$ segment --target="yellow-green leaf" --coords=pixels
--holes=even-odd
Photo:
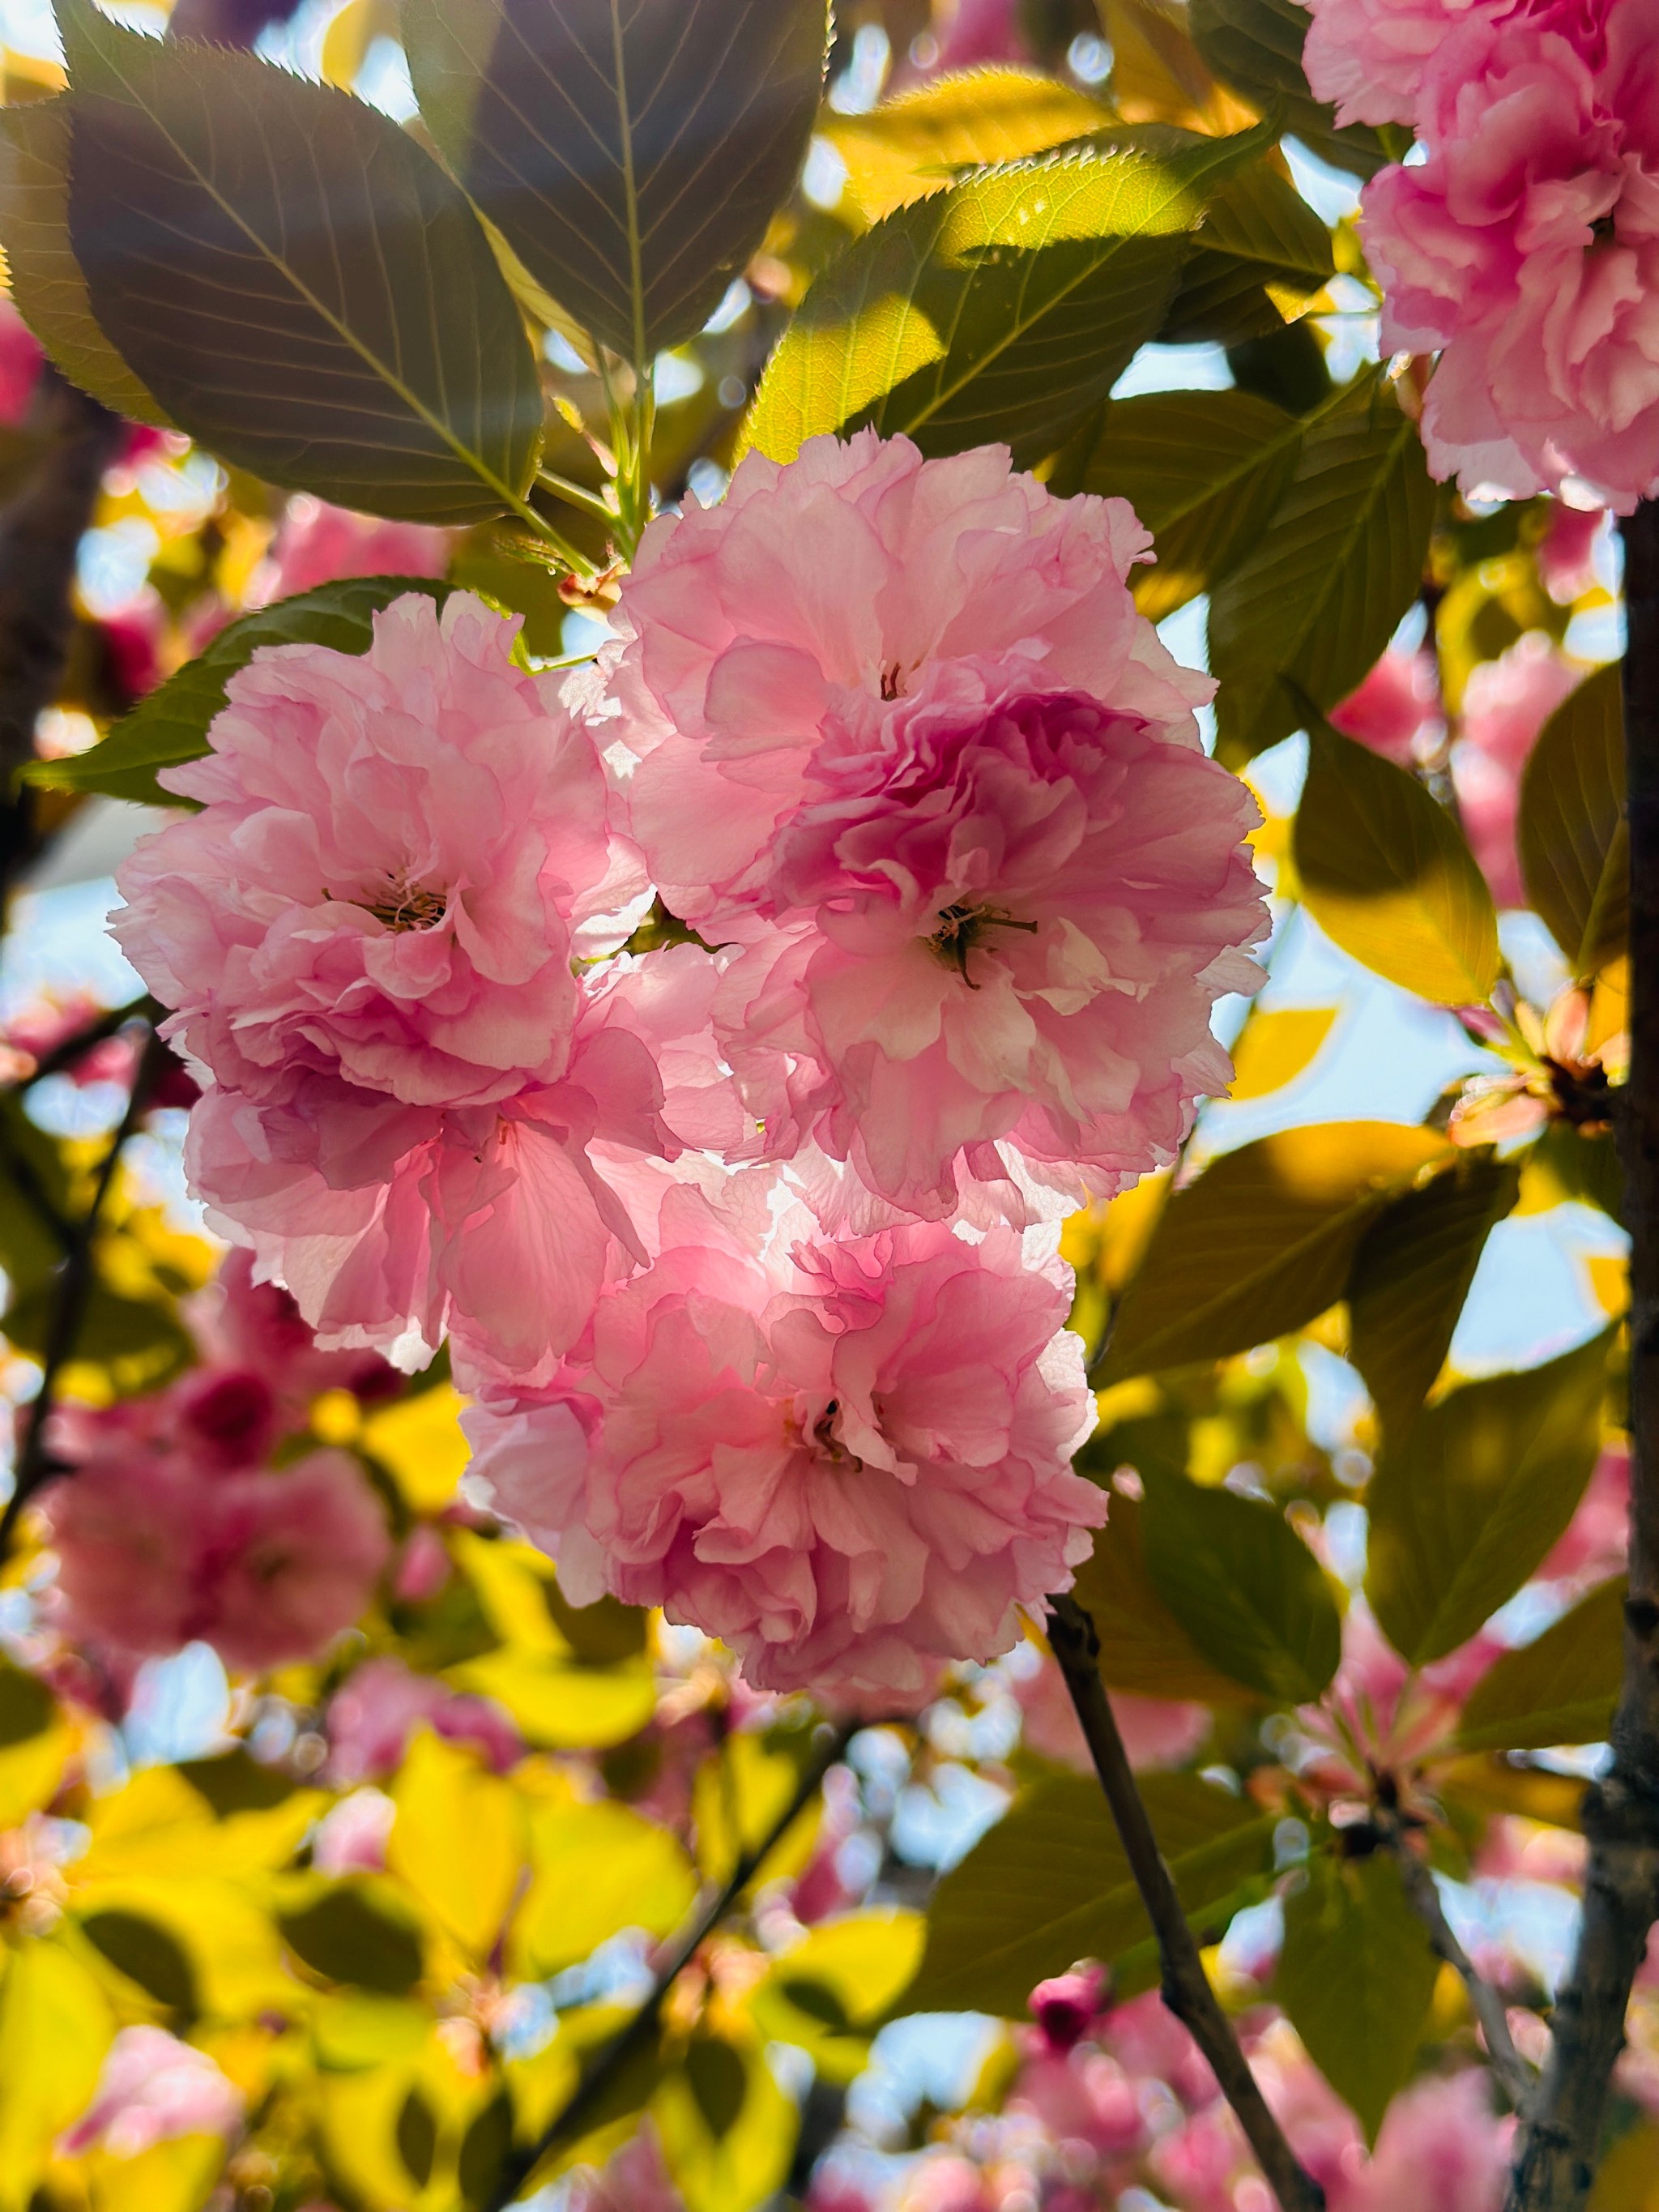
[[[1412,774],[1310,717],[1311,720],[1308,776],[1295,825],[1294,855],[1307,906],[1329,937],[1365,967],[1424,998],[1445,1005],[1484,1004],[1499,974],[1499,951],[1492,896],[1455,822]]]
[[[1623,1674],[1626,1580],[1621,1576],[1599,1585],[1531,1644],[1505,1655],[1480,1679],[1464,1706],[1458,1730],[1458,1744],[1466,1750],[1519,1750],[1607,1740]]]
[[[1330,1033],[1337,1015],[1334,1007],[1257,1010],[1248,1019],[1233,1052],[1235,1075],[1228,1096],[1235,1103],[1270,1095],[1289,1085],[1311,1065]]]
[[[550,1976],[579,1962],[624,1929],[640,1929],[655,1939],[666,1936],[682,1923],[696,1897],[697,1878],[682,1845],[672,1833],[618,1803],[575,1803],[540,1808],[533,1818],[531,1887],[514,1918],[510,1948],[515,1973],[530,1979]]]
[[[477,1958],[489,1954],[514,1900],[525,1857],[524,1812],[512,1785],[489,1772],[472,1753],[423,1729],[415,1737],[391,1792],[398,1811],[387,1849],[387,1865],[450,1935]]]
[[[750,2001],[752,2017],[763,2035],[806,2050],[821,2077],[836,2083],[849,2083],[867,2064],[869,2039],[917,1972],[926,1938],[926,1921],[917,1913],[887,1908],[851,1914],[821,1923],[775,1961]]]
[[[24,2212],[43,2173],[53,2140],[90,2102],[115,2026],[110,2005],[91,1972],[59,1942],[35,1939],[10,1952],[0,1992],[0,2212]]]
[[[1529,897],[1577,975],[1590,976],[1623,951],[1628,933],[1628,833],[1626,820],[1626,763],[1620,667],[1615,663],[1590,675],[1550,717],[1529,757],[1522,775],[1517,835],[1522,866]]]
[[[647,1662],[600,1668],[520,1649],[489,1653],[449,1669],[447,1677],[456,1686],[496,1699],[530,1742],[553,1750],[603,1749],[625,1741],[649,1723],[655,1704],[655,1680]]]

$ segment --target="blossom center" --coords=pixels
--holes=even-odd
[[[387,874],[387,893],[379,900],[366,897],[357,902],[393,933],[429,929],[443,921],[447,907],[447,894],[425,886],[410,884],[404,878]]]
[[[854,1472],[861,1470],[863,1462],[848,1450],[836,1431],[836,1426],[840,1411],[839,1400],[831,1399],[811,1431],[811,1440],[819,1456],[827,1460],[834,1466]]]
[[[1021,921],[989,903],[971,904],[957,902],[941,908],[936,918],[936,928],[924,942],[945,965],[956,968],[970,990],[981,988],[968,974],[968,957],[987,931],[993,929],[1012,929],[1036,935],[1039,926],[1036,921]]]

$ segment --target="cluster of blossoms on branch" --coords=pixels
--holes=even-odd
[[[1069,1467],[1092,1418],[1055,1221],[1173,1159],[1199,1097],[1229,1079],[1209,1019],[1218,995],[1254,988],[1267,917],[1244,841],[1255,819],[1250,794],[1203,752],[1194,714],[1212,687],[1175,663],[1133,606],[1125,580],[1150,541],[1121,500],[1055,500],[992,447],[939,461],[870,433],[813,441],[786,468],[751,455],[720,507],[663,517],[647,532],[598,668],[568,678],[525,665],[510,622],[465,594],[395,601],[360,659],[309,644],[266,650],[232,681],[206,757],[167,778],[198,810],[146,842],[124,871],[116,930],[202,1085],[186,1162],[213,1221],[291,1291],[325,1350],[371,1350],[414,1367],[447,1337],[471,1414],[480,1490],[557,1556],[573,1599],[610,1591],[723,1638],[763,1687],[813,1686],[860,1700],[923,1692],[939,1661],[992,1656],[1087,1553],[1104,1497]]]
[[[1659,337],[1654,305],[1659,271],[1659,6],[1637,0],[1309,0],[1314,17],[1304,58],[1315,93],[1336,103],[1339,121],[1405,125],[1415,134],[1424,158],[1383,169],[1363,195],[1362,229],[1367,254],[1383,286],[1382,343],[1395,353],[1441,356],[1426,392],[1422,425],[1431,468],[1470,492],[1523,498],[1548,489],[1626,512],[1659,489]]]

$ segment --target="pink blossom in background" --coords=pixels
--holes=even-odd
[[[1583,1498],[1565,1532],[1536,1572],[1538,1581],[1567,1584],[1571,1595],[1580,1595],[1625,1570],[1628,1555],[1630,1475],[1628,1445],[1620,1441],[1603,1449]]]
[[[397,1813],[393,1801],[379,1790],[363,1787],[339,1800],[319,1821],[313,1844],[312,1863],[318,1872],[331,1876],[384,1871],[386,1851]]]
[[[1303,53],[1304,66],[1315,96],[1336,104],[1338,124],[1415,124],[1424,77],[1438,47],[1455,27],[1469,21],[1496,21],[1514,12],[1522,0],[1304,0],[1313,17]]]
[[[290,499],[256,590],[249,595],[249,605],[269,604],[342,579],[388,575],[440,578],[449,566],[454,534],[443,528],[374,517],[336,507],[303,494]]]
[[[1420,2078],[1403,2090],[1388,2109],[1372,2159],[1329,2212],[1399,2212],[1408,2204],[1413,2212],[1498,2212],[1504,2201],[1514,2121],[1493,2115],[1485,2074],[1474,2069],[1445,2078]]]
[[[1522,771],[1544,723],[1583,679],[1583,672],[1539,632],[1521,639],[1496,661],[1481,664],[1473,671],[1465,689],[1461,741],[1453,748],[1452,771],[1463,829],[1499,907],[1519,908],[1528,904],[1516,844]]]
[[[707,1218],[689,1242],[599,1304],[588,1354],[538,1401],[475,1407],[464,1417],[480,1492],[560,1561],[562,1584],[577,1604],[610,1589],[628,1602],[656,1606],[731,1646],[752,1685],[859,1698],[924,1692],[940,1659],[988,1658],[1016,1640],[1016,1608],[1067,1584],[1106,1509],[1102,1492],[1070,1471],[1069,1456],[1093,1422],[1078,1340],[1065,1331],[1072,1277],[1058,1261],[1027,1267],[1014,1234],[995,1231],[976,1245],[930,1224],[836,1244],[807,1242],[757,1255]]]
[[[1426,1762],[1451,1753],[1462,1707],[1474,1686],[1506,1648],[1484,1631],[1437,1662],[1413,1671],[1389,1645],[1364,1601],[1355,1601],[1344,1614],[1341,1664],[1319,1705],[1300,1708],[1298,1717],[1310,1741],[1311,1753],[1298,1769],[1304,1784],[1336,1797],[1370,1798],[1376,1772],[1388,1771],[1402,1779]],[[1356,1763],[1356,1746],[1366,1764]]]
[[[1558,501],[1552,503],[1547,529],[1535,550],[1540,574],[1548,592],[1558,604],[1570,605],[1592,589],[1597,581],[1594,559],[1596,544],[1607,520],[1606,510],[1599,507],[1579,508]]]
[[[166,672],[161,652],[167,624],[167,611],[158,595],[148,591],[131,606],[103,619],[98,628],[106,676],[118,711],[125,712],[157,685]]]
[[[1422,424],[1432,471],[1475,490],[1522,496],[1562,487],[1569,478],[1622,514],[1659,484],[1659,198],[1650,180],[1659,169],[1659,0],[1617,0],[1585,10],[1565,0],[1543,0],[1498,21],[1475,9],[1437,45],[1423,82],[1415,124],[1428,159],[1382,171],[1364,190],[1363,229],[1368,257],[1383,283],[1382,349],[1442,356],[1427,387]]]
[[[1443,713],[1434,660],[1430,653],[1389,649],[1380,659],[1361,685],[1330,713],[1329,720],[1341,732],[1401,766],[1411,767],[1438,736]]]
[[[419,1726],[430,1726],[439,1736],[477,1748],[497,1772],[507,1772],[523,1755],[523,1742],[505,1712],[490,1699],[455,1691],[434,1677],[415,1674],[395,1657],[372,1658],[356,1668],[330,1701],[325,1724],[330,1747],[326,1773],[333,1786],[341,1787],[392,1774],[401,1764],[410,1741]]]
[[[1021,22],[1021,0],[958,0],[940,33],[935,70],[939,73],[998,64],[1029,63],[1031,58]]]
[[[8,296],[0,294],[0,424],[11,428],[21,425],[28,411],[45,357],[41,347]]]
[[[58,2143],[60,2154],[76,2158],[99,2146],[117,2157],[134,2157],[161,2142],[197,2134],[231,2136],[240,2124],[245,2105],[241,2094],[209,2056],[158,2027],[141,2025],[121,2028],[110,2048],[93,2103]]]
[[[774,1153],[813,1141],[900,1207],[935,1217],[955,1207],[963,1176],[995,1177],[999,1140],[1038,1164],[1080,1169],[1090,1187],[1110,1191],[1174,1153],[1198,1093],[1224,1086],[1228,1073],[1208,1027],[1214,999],[1259,979],[1245,952],[1267,927],[1243,837],[1255,817],[1244,788],[1203,756],[1191,710],[1213,687],[1173,661],[1134,607],[1124,579],[1149,542],[1123,501],[1055,501],[994,447],[926,463],[907,440],[812,440],[787,469],[750,455],[720,507],[653,524],[617,614],[626,640],[611,687],[622,740],[639,758],[628,789],[630,821],[667,903],[702,933],[740,946],[715,1008],[716,1029]]]
[[[569,2212],[684,2212],[684,2201],[670,2180],[653,2127],[647,2120],[610,2159],[601,2172],[580,2168],[569,2198]]]
[[[1109,1699],[1132,1767],[1139,1771],[1178,1767],[1192,1758],[1210,1732],[1212,1717],[1203,1705],[1114,1692]],[[1095,1770],[1060,1668],[1048,1657],[1033,1674],[1016,1680],[1012,1687],[1023,1713],[1022,1741],[1040,1756],[1091,1775]]]
[[[257,1370],[287,1417],[301,1426],[317,1397],[342,1388],[369,1401],[394,1394],[404,1379],[373,1352],[321,1351],[289,1293],[274,1283],[256,1281],[252,1253],[234,1249],[226,1255],[212,1283],[190,1303],[190,1323],[208,1359],[222,1366]]]

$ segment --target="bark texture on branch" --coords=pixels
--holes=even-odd
[[[1283,2212],[1324,2212],[1325,2193],[1300,2165],[1255,2081],[1231,2023],[1208,1982],[1201,1958],[1135,1782],[1098,1668],[1098,1639],[1090,1614],[1070,1596],[1049,1598],[1049,1640],[1059,1662],[1159,1948],[1164,2002],[1189,2032],[1206,2057]]]
[[[1623,1688],[1613,1733],[1613,1767],[1585,1799],[1584,1826],[1590,1846],[1578,1955],[1554,2006],[1553,2048],[1512,2178],[1508,2212],[1575,2212],[1588,2201],[1600,2154],[1613,2069],[1623,2045],[1630,1990],[1659,1908],[1659,503],[1644,502],[1623,525],[1628,636],[1623,680],[1631,855],[1631,1074],[1618,1124],[1632,1240],[1630,1338],[1632,1476],[1631,1547]]]

